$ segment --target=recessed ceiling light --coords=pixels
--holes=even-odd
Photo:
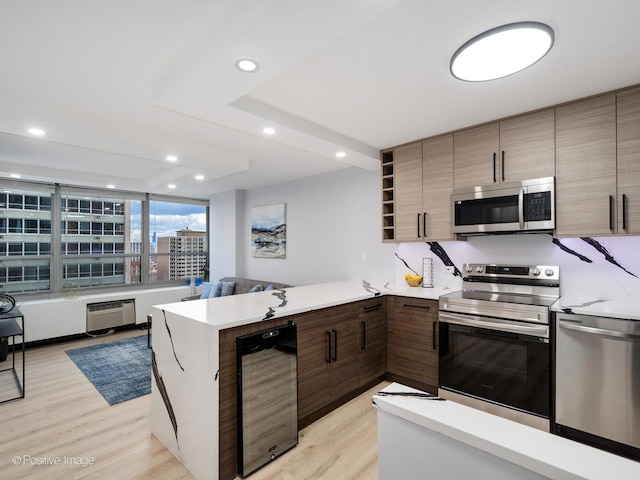
[[[167,155],[165,159],[171,162],[176,162],[178,159],[178,157],[174,155]]]
[[[262,129],[263,133],[267,135],[271,135],[275,134],[276,130],[274,128],[270,127],[266,127]]]
[[[107,185],[107,188],[112,189],[116,188],[115,187],[115,185],[111,184]]]
[[[346,153],[342,151],[340,151],[336,153],[336,157],[340,158],[344,158],[346,155]]]
[[[196,174],[198,175],[195,175],[195,179],[198,180],[204,180],[204,175],[200,174]]]
[[[10,174],[10,177],[13,178],[17,179],[21,178],[21,175],[19,174]]]
[[[176,185],[174,184],[169,184],[166,186],[170,189],[175,189],[176,187]]]
[[[256,72],[259,68],[259,64],[255,61],[251,59],[245,58],[240,59],[236,60],[235,64],[238,69],[244,72],[249,72],[247,73]]]
[[[43,129],[35,127],[31,127],[33,128],[29,128],[28,131],[30,134],[38,136],[42,136],[46,133]]]
[[[518,22],[497,27],[480,34],[468,41],[457,50],[451,59],[450,68],[452,75],[459,79],[467,81],[485,81],[501,78],[523,70],[537,62],[549,52],[554,42],[554,30],[546,24],[535,22]]]

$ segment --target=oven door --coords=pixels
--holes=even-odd
[[[545,418],[549,418],[550,394],[550,357],[548,325],[536,325],[477,316],[456,314],[441,311],[439,317],[439,372],[440,388],[527,412]]]

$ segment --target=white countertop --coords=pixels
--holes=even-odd
[[[342,281],[314,285],[294,287],[284,289],[284,298],[280,290],[259,292],[208,299],[156,305],[157,308],[223,329],[265,320],[267,315],[273,315],[268,318],[278,318],[342,304],[373,298],[384,295],[395,295],[438,300],[440,295],[451,292],[451,290],[406,286],[396,289],[386,286],[368,284],[362,281]]]
[[[640,321],[640,302],[619,301],[609,300],[592,300],[574,297],[561,297],[552,307],[552,311],[594,316],[633,320]]]
[[[431,401],[418,398],[374,396],[374,404],[381,410],[441,434],[552,479],[582,479],[597,480],[615,478],[625,479],[640,478],[640,463],[573,441],[447,400],[443,401]],[[394,382],[383,390],[387,391],[419,391]]]

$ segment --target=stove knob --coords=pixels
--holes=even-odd
[[[478,273],[482,273],[483,271],[483,266],[477,266],[476,268],[476,272]]]
[[[554,273],[553,269],[549,269],[551,268],[545,270],[545,275],[550,277],[554,275]]]
[[[473,271],[473,267],[470,265],[468,265],[466,270],[468,273],[472,273]]]
[[[531,274],[535,276],[539,276],[541,272],[540,273],[540,269],[536,267],[531,270]]]

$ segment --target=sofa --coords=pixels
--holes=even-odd
[[[199,294],[191,295],[182,299],[183,301],[217,297],[220,296],[242,294],[266,290],[275,290],[292,287],[290,285],[278,282],[263,281],[238,277],[222,277],[216,282],[204,282],[202,285],[202,292]]]

